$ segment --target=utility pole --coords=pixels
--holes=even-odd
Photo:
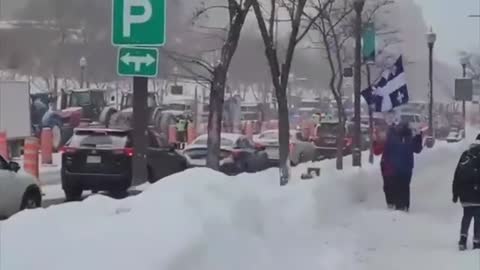
[[[354,8],[356,13],[355,26],[355,53],[354,76],[354,128],[353,147],[354,145],[352,161],[354,167],[361,167],[361,109],[361,76],[362,54],[362,14],[365,0],[354,0]]]
[[[462,101],[462,115],[464,123],[464,129],[463,138],[467,137],[466,136],[466,127],[467,129],[466,120],[466,102],[464,98]],[[467,77],[466,70],[466,69],[468,62],[468,58],[464,57],[463,56],[460,60],[462,68],[462,77],[465,78]]]
[[[433,141],[434,136],[433,123],[433,106],[434,102],[433,93],[433,53],[434,45],[436,41],[436,34],[434,33],[432,27],[429,32],[426,34],[428,47],[429,51],[429,84],[430,88],[429,101],[429,136],[431,136]]]

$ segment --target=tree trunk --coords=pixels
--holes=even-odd
[[[337,170],[343,170],[343,162],[345,142],[345,132],[346,134],[345,125],[346,121],[345,112],[342,101],[341,96],[336,98],[335,98],[337,106],[338,112],[339,125],[340,125],[339,133],[337,135],[337,145],[336,162],[336,166]]]
[[[279,146],[280,144],[279,152],[280,160],[279,158],[280,178],[280,184],[283,186],[288,184],[290,174],[289,145],[290,134],[288,106],[288,102],[286,94],[286,87],[281,89],[277,89],[276,93],[279,107],[278,109],[279,129]]]
[[[208,127],[208,138],[207,143],[208,147],[207,152],[207,167],[215,170],[219,170],[220,139],[221,133],[221,126],[223,114],[223,108],[225,92],[226,76],[226,72],[225,68],[221,64],[215,68],[211,85],[210,89]]]

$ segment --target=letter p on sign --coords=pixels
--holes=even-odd
[[[123,35],[126,39],[131,37],[131,28],[132,24],[140,24],[148,22],[152,16],[152,6],[149,0],[125,0],[123,11],[124,16],[123,25]],[[139,8],[143,9],[143,13],[139,14],[138,15],[134,14],[134,8]]]
[[[166,37],[166,0],[113,0],[112,25],[112,43],[116,46],[130,45],[147,46],[160,46],[164,45]]]

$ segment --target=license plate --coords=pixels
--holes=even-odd
[[[202,167],[206,166],[206,160],[204,159],[192,159],[190,162],[191,165],[194,166]]]
[[[326,138],[325,143],[330,144],[332,144],[336,142],[336,140],[334,139],[327,139]]]
[[[101,163],[101,157],[99,156],[87,156],[87,163],[92,164],[97,164]]]

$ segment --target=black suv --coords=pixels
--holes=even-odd
[[[96,128],[78,128],[74,130],[74,135],[62,150],[62,168],[61,173],[62,185],[67,201],[80,199],[83,191],[90,190],[94,192],[105,191],[115,194],[125,194],[132,184],[132,158],[134,154],[132,141],[131,130]],[[149,139],[147,157],[148,182],[153,183],[157,180],[186,169],[187,165],[186,158],[165,142],[160,135],[152,130],[148,130]]]

